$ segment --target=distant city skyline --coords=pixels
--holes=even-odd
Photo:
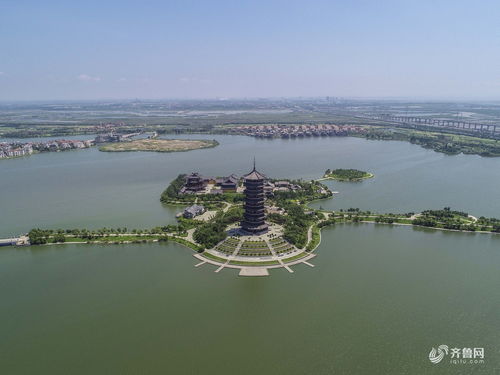
[[[258,1],[246,2],[224,1],[149,1],[140,3],[128,1],[46,2],[3,0],[0,4],[0,101],[35,100],[81,100],[251,98],[303,97],[394,98],[447,100],[500,100],[500,2],[489,0],[479,2],[446,0],[410,2],[406,1]]]

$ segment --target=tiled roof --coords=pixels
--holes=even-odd
[[[244,176],[243,176],[245,180],[261,180],[266,179],[265,175],[262,174],[255,169],[253,169],[250,173]]]

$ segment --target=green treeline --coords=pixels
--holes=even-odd
[[[193,236],[194,240],[205,248],[212,248],[227,237],[226,228],[229,225],[233,223],[240,222],[243,218],[243,208],[239,207],[234,207],[224,213],[219,211],[214,220],[200,225],[195,229]]]
[[[129,230],[126,228],[102,228],[94,230],[82,229],[34,229],[30,230],[28,236],[32,245],[37,245],[51,243],[78,242],[88,242],[96,240],[102,242],[129,241],[156,239],[166,239],[166,234],[174,234],[178,236],[187,236],[186,230],[192,227],[190,221],[186,219],[177,225],[172,225],[160,226],[149,229],[135,229]]]
[[[423,217],[424,216],[432,216],[438,219],[444,219],[458,217],[466,218],[470,215],[466,212],[451,210],[451,207],[445,207],[444,209],[440,210],[426,210],[422,212]]]
[[[166,203],[169,201],[174,200],[178,200],[179,198],[181,189],[184,185],[186,181],[186,174],[180,174],[177,178],[172,181],[166,189],[162,192],[160,200],[164,203]]]
[[[296,204],[290,203],[286,203],[284,207],[288,215],[285,216],[284,229],[284,233],[283,238],[289,242],[300,248],[304,247],[307,242],[307,232],[309,227],[312,223],[311,217],[306,214],[302,206]]]
[[[300,186],[300,190],[279,191],[275,192],[272,199],[275,205],[285,210],[286,215],[273,213],[268,215],[268,220],[284,226],[284,233],[283,238],[297,247],[302,249],[307,243],[307,236],[308,228],[320,219],[320,214],[313,210],[307,209],[304,205],[309,201],[331,197],[332,193],[326,186],[317,181],[312,181],[308,182],[299,180],[291,180],[290,183]]]
[[[31,244],[34,245],[45,244],[51,242],[65,242],[65,238],[64,234],[59,233],[52,230],[43,230],[38,228],[36,229],[32,229],[28,234]]]
[[[429,131],[422,131],[398,128],[399,129],[373,127],[368,129],[365,135],[366,139],[391,140],[398,140],[407,141],[435,151],[450,154],[457,154],[461,153],[468,154],[475,154],[483,156],[500,156],[500,143],[498,140],[474,137],[470,136],[454,134],[447,134]]]
[[[308,229],[312,224],[318,220],[318,214],[314,211],[306,212],[303,206],[293,202],[283,200],[278,203],[278,206],[284,208],[287,215],[283,215],[274,213],[268,215],[268,220],[284,226],[284,231],[283,238],[297,247],[302,249],[307,243],[307,235]]]
[[[496,219],[487,219],[483,217],[476,222],[472,221],[469,217],[468,213],[460,211],[451,210],[448,206],[441,210],[427,210],[422,212],[422,215],[413,220],[412,224],[417,225],[447,229],[456,230],[474,231],[478,230],[485,231],[500,232],[500,221]]]

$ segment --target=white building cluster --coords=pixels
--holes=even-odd
[[[230,129],[230,133],[252,136],[259,138],[284,138],[307,137],[330,136],[344,136],[363,133],[365,131],[362,127],[354,125],[315,124],[313,125],[251,125],[234,127]]]
[[[75,149],[81,149],[90,147],[94,145],[94,140],[52,140],[45,142],[29,142],[25,143],[17,142],[4,142],[0,143],[0,159],[5,158],[9,158],[32,155],[35,152],[54,152]]]
[[[32,154],[34,150],[32,144],[28,143],[24,144],[11,143],[7,143],[3,142],[4,143],[0,143],[0,158],[10,158],[24,156]]]

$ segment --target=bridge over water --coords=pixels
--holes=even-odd
[[[440,119],[431,118],[425,117],[405,116],[381,115],[369,116],[373,119],[413,125],[424,125],[443,128],[449,128],[462,129],[468,131],[482,133],[488,133],[492,135],[500,135],[500,125],[480,123],[476,123],[458,120]]]

